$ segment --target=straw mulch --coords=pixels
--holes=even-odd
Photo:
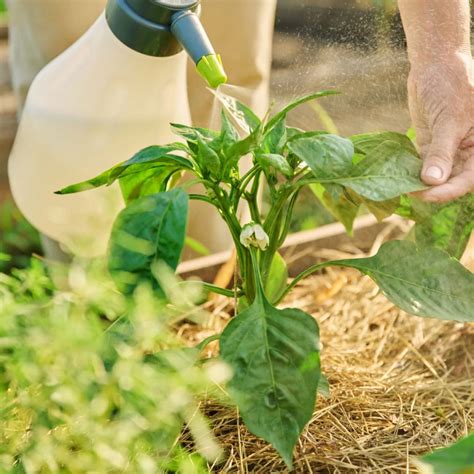
[[[419,318],[407,315],[392,305],[378,290],[371,280],[351,270],[331,270],[308,279],[297,288],[284,305],[298,307],[315,316],[321,328],[323,370],[329,379],[331,390],[329,399],[319,395],[313,418],[301,438],[295,454],[295,473],[400,473],[417,472],[412,462],[412,458],[453,442],[474,428],[474,327],[470,325]],[[226,457],[222,464],[212,467],[212,472],[231,473],[271,473],[288,472],[273,448],[249,434],[238,417],[236,410],[209,402],[207,409],[217,437],[225,449]],[[211,303],[213,309],[207,327],[199,330],[183,327],[183,334],[192,339],[201,339],[224,326],[232,309],[230,302],[223,298]],[[340,252],[322,252],[321,258],[342,257]]]

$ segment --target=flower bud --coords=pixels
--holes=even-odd
[[[261,225],[254,223],[249,223],[243,227],[240,237],[240,241],[247,249],[251,246],[258,248],[263,251],[266,250],[269,244],[269,237],[265,232]]]

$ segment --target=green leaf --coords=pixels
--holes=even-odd
[[[172,151],[190,151],[187,147],[179,142],[164,146],[151,146],[144,149],[135,154],[132,158],[115,166],[95,177],[89,180],[79,183],[71,185],[57,192],[57,194],[68,194],[80,192],[106,185],[111,185],[113,182],[121,177],[144,172],[151,168],[167,168],[175,170],[192,170],[193,168],[191,161],[183,157],[171,154]]]
[[[298,309],[278,310],[270,305],[266,300],[256,299],[254,303],[229,323],[220,338],[221,357],[234,370],[234,376],[229,385],[229,389],[240,410],[243,419],[248,429],[254,434],[271,443],[283,458],[287,465],[291,468],[293,449],[305,426],[312,416],[320,373],[319,352],[319,330],[316,322],[312,317]]]
[[[422,474],[470,474],[474,473],[474,432],[468,436],[449,447],[440,449],[419,459],[416,463]]]
[[[426,186],[420,179],[422,163],[420,159],[404,150],[398,143],[386,141],[370,152],[365,159],[354,166],[349,176],[345,177],[341,176],[333,181],[348,187],[365,198],[374,201],[386,201],[407,193],[423,190]]]
[[[288,140],[288,130],[286,126],[286,117],[282,117],[278,123],[265,135],[263,146],[263,151],[264,149],[266,153],[283,155],[283,151]]]
[[[292,139],[297,136],[305,133],[305,131],[299,128],[293,127],[288,127],[287,125],[286,130],[286,132],[288,141]]]
[[[282,118],[287,116],[290,111],[305,103],[324,97],[338,94],[337,91],[326,90],[328,91],[322,91],[305,96],[289,104],[285,107],[278,113],[271,118],[265,128],[265,132],[270,131]]]
[[[416,240],[419,246],[432,246],[446,251],[452,256],[460,259],[464,253],[474,228],[474,194],[469,194],[457,200],[444,204],[435,204],[423,203],[412,198],[408,198],[404,200],[404,206],[398,209],[399,213],[415,221],[416,225],[414,230]]]
[[[400,197],[398,197],[385,201],[372,201],[365,199],[361,198],[361,200],[366,206],[369,211],[376,217],[378,221],[381,221],[392,215],[396,212],[400,205]]]
[[[226,157],[228,156],[230,150],[235,144],[241,140],[241,138],[239,134],[230,121],[225,110],[222,110],[221,117],[221,131],[220,136],[212,141],[210,145],[215,151],[221,154]]]
[[[171,154],[172,151],[182,151],[189,153],[190,149],[181,143],[174,143],[166,146],[151,146],[144,149],[135,154],[132,158],[116,166],[111,169],[108,184],[110,184],[119,177],[129,173],[135,173],[148,168],[151,165],[161,167],[171,167],[185,170],[192,170],[192,162],[186,158],[176,155]]]
[[[148,195],[166,191],[171,178],[180,170],[176,168],[158,167],[149,167],[140,172],[130,173],[125,172],[119,179],[119,183],[124,200],[127,205],[137,199]]]
[[[289,274],[288,273],[288,267],[283,257],[278,253],[276,253],[273,258],[268,273],[268,275],[265,280],[265,292],[270,302],[278,301],[286,288]]]
[[[394,132],[379,132],[377,133],[371,133],[352,136],[351,139],[357,151],[364,154],[369,154],[379,146],[387,141],[396,142],[405,150],[415,156],[419,156],[413,143],[408,136]]]
[[[414,243],[406,241],[392,241],[383,245],[376,256],[368,258],[331,262],[331,265],[339,265],[357,269],[374,280],[382,290],[388,299],[405,311],[418,316],[430,317],[447,320],[474,322],[474,275],[448,254],[435,248],[418,248]]]
[[[103,186],[108,184],[110,178],[110,174],[111,170],[109,170],[95,177],[88,180],[70,185],[55,192],[55,194],[64,195],[82,192]]]
[[[231,160],[237,160],[246,155],[252,152],[260,146],[262,138],[262,127],[260,126],[254,130],[245,138],[233,144],[229,149],[227,153],[227,158]]]
[[[326,134],[318,134],[316,135],[298,137],[291,140],[288,144],[288,149],[300,159],[308,165],[316,178],[328,181],[349,175],[352,167],[352,159],[354,151],[352,143],[348,140],[334,135]]]
[[[134,201],[120,213],[114,225],[109,246],[109,269],[119,288],[123,291],[129,293],[142,282],[148,282],[158,289],[158,285],[152,273],[152,268],[155,262],[162,261],[175,271],[177,267],[185,239],[188,208],[188,197],[182,189],[176,188],[171,191],[147,196]]]
[[[289,178],[293,176],[293,170],[285,157],[281,155],[275,154],[257,154],[256,157],[257,162],[265,169],[268,169],[269,167],[273,168],[281,173],[285,176]]]
[[[353,200],[349,199],[347,191],[341,186],[334,184],[330,184],[322,185],[318,183],[310,184],[310,188],[323,205],[337,220],[343,224],[347,232],[351,235],[353,231],[353,225],[359,211],[360,205]]]
[[[221,162],[218,154],[206,143],[202,139],[198,138],[198,151],[196,155],[196,160],[199,166],[204,177],[211,176],[217,180],[219,180],[221,175]]]
[[[174,123],[170,123],[173,133],[186,139],[188,142],[197,143],[199,139],[209,140],[210,141],[215,139],[219,137],[219,132],[205,128],[195,127]]]

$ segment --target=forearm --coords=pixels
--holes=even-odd
[[[407,39],[409,57],[412,67],[421,64],[442,62],[456,56],[471,56],[470,31],[470,9],[469,0],[398,0],[401,15]]]

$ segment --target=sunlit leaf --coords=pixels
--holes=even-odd
[[[176,170],[193,170],[192,162],[186,158],[171,153],[174,151],[181,151],[188,150],[182,143],[175,143],[167,146],[151,146],[144,149],[135,154],[132,158],[113,167],[94,178],[75,184],[69,186],[57,192],[56,194],[68,194],[80,192],[99,187],[111,184],[118,179],[125,176],[138,173],[148,173],[149,168],[166,168]]]

